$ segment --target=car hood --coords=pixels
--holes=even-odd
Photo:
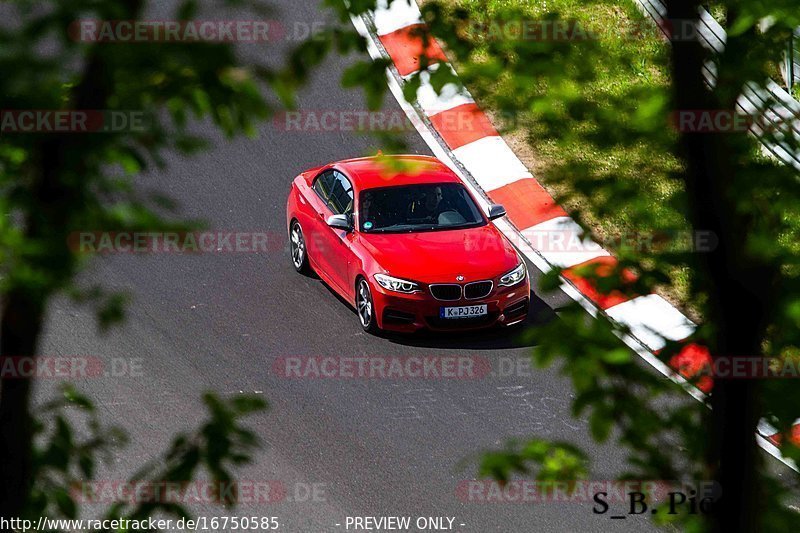
[[[370,252],[382,271],[393,276],[429,283],[454,283],[458,275],[464,276],[464,282],[495,278],[514,268],[520,262],[515,249],[493,224],[476,228],[408,233],[360,233],[362,245]]]

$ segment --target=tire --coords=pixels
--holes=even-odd
[[[366,332],[373,334],[377,333],[379,329],[376,321],[374,303],[368,282],[363,278],[359,278],[356,287],[356,310],[362,329]]]
[[[303,232],[299,222],[295,220],[292,223],[290,229],[290,255],[293,266],[297,272],[306,275],[310,274],[311,269],[309,263],[306,245]]]

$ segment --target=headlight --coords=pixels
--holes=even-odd
[[[411,293],[420,290],[419,285],[414,282],[378,273],[374,275],[375,278],[379,285],[384,288],[391,291],[405,293]]]
[[[518,283],[524,279],[526,275],[526,267],[524,261],[515,268],[501,277],[499,281],[499,286],[512,286]]]

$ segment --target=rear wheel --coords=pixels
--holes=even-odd
[[[294,221],[291,226],[290,233],[290,249],[292,262],[294,267],[297,272],[304,274],[310,273],[310,269],[305,241],[302,229],[298,221]]]
[[[356,309],[362,329],[367,332],[374,333],[378,331],[377,322],[375,318],[375,309],[369,285],[365,279],[360,278],[357,284],[356,291]]]

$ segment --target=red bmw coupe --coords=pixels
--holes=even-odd
[[[447,331],[516,324],[526,319],[530,301],[530,285],[525,264],[510,242],[490,221],[505,215],[504,207],[492,204],[485,215],[470,192],[453,172],[436,158],[419,156],[392,156],[394,164],[388,165],[385,156],[346,160],[306,171],[293,180],[287,204],[287,221],[292,262],[298,272],[307,273],[312,269],[336,292],[355,307],[362,327],[370,333],[380,329],[407,332],[423,329]]]

